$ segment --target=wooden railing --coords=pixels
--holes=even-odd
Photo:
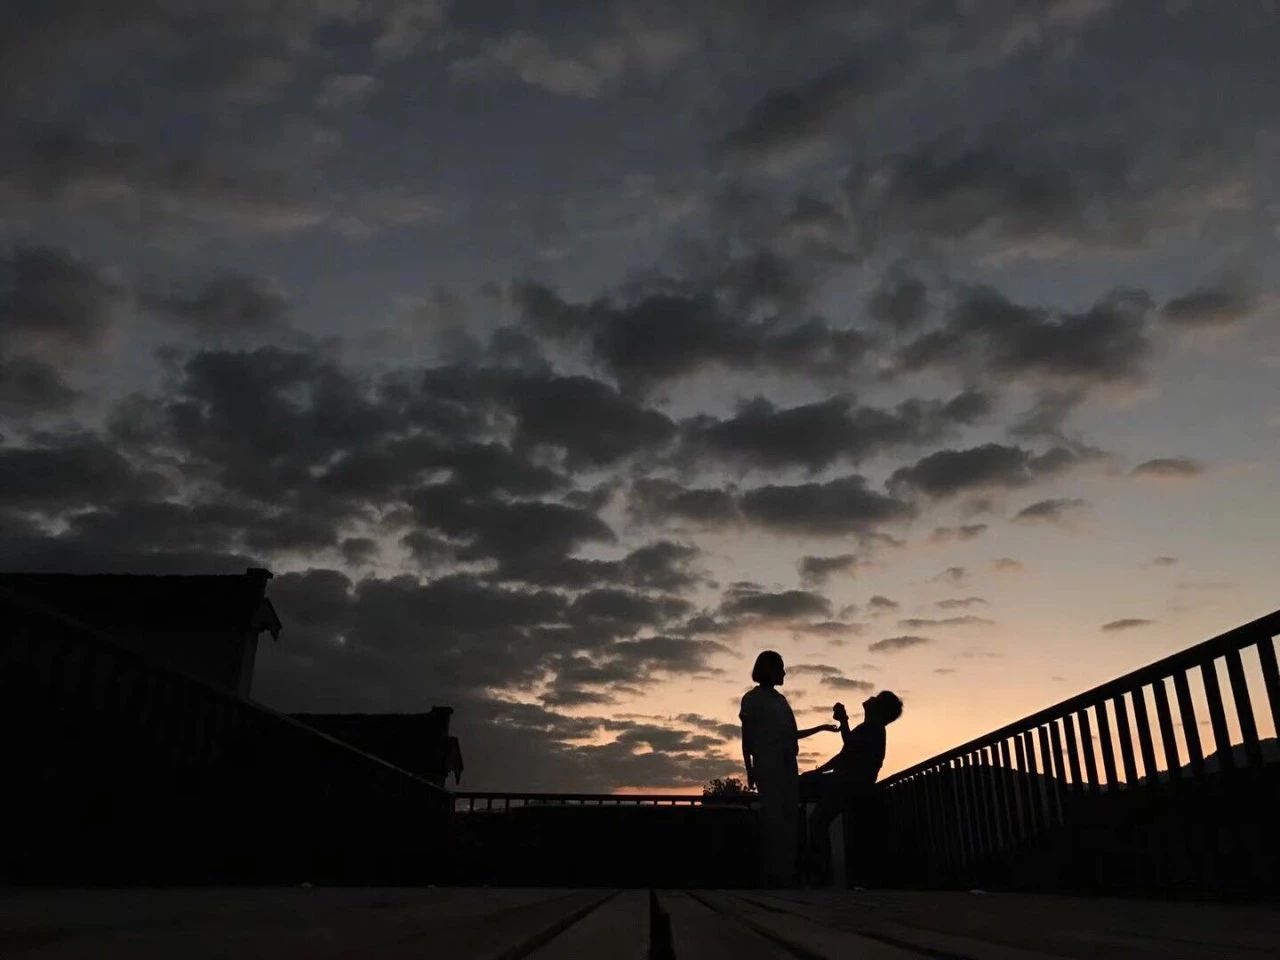
[[[0,753],[3,757],[8,830],[0,857],[0,882],[420,882],[430,880],[450,811],[445,790],[278,713],[150,661],[119,645],[109,636],[14,593],[0,590]]]
[[[892,775],[880,783],[879,799],[890,839],[877,853],[886,882],[919,884],[1205,892],[1221,889],[1271,889],[1279,880],[1273,857],[1278,839],[1274,803],[1280,801],[1280,765],[1266,763],[1254,705],[1280,730],[1280,681],[1273,638],[1280,630],[1279,611],[1084,692]],[[1239,742],[1232,736],[1219,671],[1223,667]],[[1205,717],[1214,750],[1208,764],[1200,729]]]

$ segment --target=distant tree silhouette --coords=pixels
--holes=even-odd
[[[718,803],[734,803],[743,802],[756,796],[755,792],[748,789],[741,779],[735,777],[723,778],[715,778],[703,787],[703,804]]]

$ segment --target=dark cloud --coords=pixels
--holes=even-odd
[[[569,468],[607,466],[636,453],[661,447],[675,435],[675,425],[663,414],[637,405],[623,398],[610,386],[586,377],[557,377],[537,379],[531,377],[522,379],[512,387],[513,398],[512,411],[517,420],[517,442],[560,446],[565,452]]]
[[[965,609],[975,606],[984,606],[988,604],[984,598],[973,596],[960,598],[952,598],[946,599],[936,602],[935,606],[942,610]]]
[[[472,497],[466,489],[454,484],[442,484],[423,488],[408,497],[418,524],[424,529],[444,536],[459,543],[458,558],[466,560],[495,560],[516,573],[539,564],[564,558],[585,544],[614,542],[617,536],[594,512],[552,502]]]
[[[989,525],[985,523],[959,525],[955,527],[945,526],[935,527],[930,536],[931,541],[941,543],[949,542],[953,540],[971,540],[980,536],[989,529]]]
[[[851,690],[863,692],[869,692],[875,690],[875,684],[867,681],[837,676],[824,676],[819,680],[822,685],[838,690]],[[877,646],[873,643],[872,648]]]
[[[1017,559],[1008,557],[999,557],[992,560],[992,569],[997,572],[1008,573],[1012,573],[1021,572],[1026,569],[1025,564]]]
[[[571,305],[545,287],[529,285],[518,288],[514,293],[528,323],[545,336],[584,344],[592,357],[614,377],[625,392],[634,392],[714,366],[735,369],[802,373],[809,377],[846,373],[861,359],[869,345],[868,337],[855,329],[836,329],[818,318],[790,324],[774,319],[747,321],[729,317],[709,295],[653,294],[621,306],[605,301]]]
[[[816,675],[820,677],[829,676],[839,676],[842,672],[839,668],[825,664],[800,664],[787,667],[788,674],[803,675]]]
[[[737,739],[740,734],[740,728],[738,724],[730,723],[693,713],[678,714],[675,719],[680,722],[685,723],[703,731],[715,735],[725,742]]]
[[[97,270],[64,250],[47,247],[20,246],[8,257],[0,258],[0,349],[40,353],[90,349],[99,345],[113,322],[113,313],[124,297],[121,288]]]
[[[774,621],[790,621],[814,617],[831,616],[831,604],[825,597],[809,591],[793,590],[777,592],[766,592],[751,588],[738,588],[727,591],[720,605],[720,613],[726,617],[769,620]]]
[[[814,472],[840,461],[857,462],[900,445],[922,443],[936,438],[960,424],[973,422],[987,412],[987,398],[981,393],[965,393],[944,404],[931,401],[909,400],[890,410],[855,405],[850,398],[840,396],[781,410],[761,396],[743,405],[733,417],[720,421],[709,417],[693,418],[684,425],[683,457],[691,461],[713,456],[746,467],[773,468],[800,466]]]
[[[602,692],[564,689],[557,689],[539,695],[539,700],[548,707],[563,707],[572,708],[586,706],[603,705],[615,702],[615,697]]]
[[[1041,479],[1056,476],[1071,467],[1092,458],[1087,452],[1079,452],[1066,447],[1056,447],[1040,455],[1020,447],[988,443],[976,447],[960,450],[942,450],[929,455],[912,465],[900,468],[891,475],[889,486],[891,490],[913,490],[935,498],[945,498],[974,490],[1013,489],[1030,485]]]
[[[0,444],[0,499],[7,507],[33,509],[55,514],[94,506],[105,500],[161,495],[170,488],[162,475],[136,466],[118,450],[88,432],[62,435],[41,435],[30,445]]]
[[[656,478],[641,478],[632,483],[628,507],[636,519],[649,523],[684,522],[706,527],[721,527],[737,521],[740,516],[734,495],[729,491],[710,488],[686,488],[672,481]]]
[[[881,92],[889,77],[888,65],[866,57],[824,72],[798,86],[771,93],[755,105],[739,125],[723,137],[720,147],[730,153],[750,158],[762,158],[774,153],[807,145],[828,135],[834,115],[844,114]]]
[[[39,359],[27,356],[0,357],[0,416],[11,416],[20,419],[43,413],[61,413],[67,411],[79,396],[79,392],[68,383],[54,366]]]
[[[570,605],[567,615],[569,622],[600,626],[630,635],[646,627],[658,627],[685,615],[693,608],[686,600],[667,596],[651,596],[617,588],[598,588],[580,594]]]
[[[861,476],[854,475],[821,483],[808,483],[790,486],[768,485],[745,491],[740,500],[742,513],[748,521],[768,530],[790,534],[828,537],[869,533],[879,526],[909,519],[914,511],[910,505],[893,497],[870,490]]]
[[[968,579],[968,569],[962,566],[952,566],[945,569],[931,579],[935,582],[948,583],[955,585],[963,584]]]
[[[898,265],[886,274],[867,302],[867,312],[874,319],[895,329],[904,330],[917,326],[925,319],[928,309],[927,289],[923,283],[903,266]]]
[[[1154,567],[1170,567],[1179,563],[1179,558],[1171,556],[1158,556],[1151,559],[1146,565]]]
[[[825,639],[831,646],[841,646],[848,637],[860,636],[864,631],[863,624],[842,619],[813,621],[788,625],[794,637],[817,637]],[[846,607],[837,614],[842,617],[850,613]]]
[[[933,642],[930,638],[912,635],[901,635],[884,638],[869,645],[868,650],[872,652],[883,653],[890,653]]]
[[[1136,477],[1163,479],[1188,479],[1200,476],[1204,473],[1206,468],[1202,462],[1187,457],[1159,458],[1146,461],[1132,469],[1132,475]]]
[[[958,616],[938,619],[926,618],[906,618],[898,621],[898,626],[904,629],[917,630],[922,630],[948,627],[992,625],[996,622],[990,619],[971,615]]]
[[[328,219],[326,208],[307,202],[299,189],[279,174],[255,173],[217,162],[204,153],[176,151],[165,145],[98,133],[76,123],[20,123],[7,149],[0,153],[0,184],[10,196],[41,205],[58,204],[75,209],[102,209],[125,216],[131,211],[164,220],[189,220],[207,227],[228,227],[269,232],[290,231],[314,226]]]
[[[188,294],[177,292],[149,297],[147,303],[168,318],[188,328],[199,337],[213,339],[240,334],[257,334],[278,332],[286,328],[290,302],[278,286],[261,278],[239,273],[227,273],[212,278],[195,292]]]
[[[1088,501],[1076,498],[1053,498],[1035,502],[1020,510],[1014,517],[1015,521],[1028,522],[1064,523],[1074,515],[1091,507]]]
[[[993,128],[980,142],[967,142],[956,134],[936,137],[878,163],[854,165],[847,184],[853,206],[881,228],[941,241],[976,239],[1004,243],[1031,243],[1059,234],[1078,235],[1083,232],[1081,189],[1073,170],[1047,156],[1016,155]]]
[[[901,604],[893,600],[882,595],[873,595],[867,602],[868,609],[875,615],[891,612],[900,608]]]
[[[1089,386],[1140,381],[1152,349],[1147,319],[1153,306],[1149,296],[1139,291],[1114,290],[1082,313],[1054,313],[1048,310],[1015,304],[990,286],[962,288],[942,326],[927,332],[902,348],[897,359],[901,368],[908,371],[939,367],[969,370],[998,379],[1026,380],[1041,385],[1045,377],[1062,386]]]
[[[806,556],[801,558],[798,565],[801,578],[807,584],[823,584],[834,574],[844,572],[851,572],[856,569],[860,558],[855,554],[842,554],[833,556]]]
[[[1154,621],[1138,618],[1125,618],[1109,622],[1103,625],[1101,629],[1108,632],[1115,632],[1138,628],[1152,624]]]
[[[1161,314],[1165,321],[1176,326],[1187,327],[1224,327],[1233,325],[1245,319],[1257,306],[1257,299],[1238,282],[1225,282],[1220,284],[1197,288],[1179,297],[1170,300],[1161,308]]]

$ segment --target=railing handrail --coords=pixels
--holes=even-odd
[[[917,774],[1062,717],[1131,691],[1151,682],[1169,677],[1176,673],[1212,660],[1229,652],[1243,649],[1263,638],[1271,638],[1280,632],[1280,609],[1205,641],[1165,657],[966,742],[897,772],[881,780],[879,785],[886,785]]]

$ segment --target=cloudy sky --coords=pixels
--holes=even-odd
[[[1280,15],[1276,3],[1108,0],[468,4],[407,0],[123,0],[17,0],[0,19],[0,566],[10,569],[230,572],[266,564],[285,633],[260,653],[254,696],[281,710],[409,711],[451,703],[474,789],[688,788],[737,769],[736,711],[756,651],[774,646],[791,666],[786,691],[803,724],[887,686],[907,703],[890,739],[887,772],[1276,607],[1280,420]],[[807,760],[834,751],[833,739],[805,741]]]

